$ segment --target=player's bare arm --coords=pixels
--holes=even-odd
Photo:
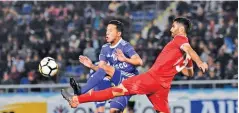
[[[99,66],[94,65],[90,59],[88,57],[84,56],[80,56],[79,59],[80,62],[87,67],[96,71],[97,70],[100,68],[102,68],[111,78],[113,76],[115,69],[114,67],[107,65],[105,61],[100,61],[98,65]]]
[[[197,54],[191,47],[189,44],[184,44],[181,48],[182,50],[191,56],[192,60],[196,62],[197,66],[203,71],[203,74],[208,68],[208,67],[207,63],[203,62],[202,62],[200,58]]]
[[[80,55],[79,58],[80,63],[81,63],[85,66],[95,71],[96,71],[100,68],[98,67],[104,67],[102,66],[107,64],[106,63],[105,61],[99,61],[99,62],[98,66],[94,65],[90,59],[88,57]]]
[[[124,62],[126,62],[136,66],[142,66],[143,65],[143,61],[142,60],[138,54],[136,54],[132,56],[130,57],[132,58],[129,58],[125,57],[125,56],[122,51],[123,50],[117,49],[116,51],[116,55],[119,61]]]

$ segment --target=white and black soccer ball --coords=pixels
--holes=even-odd
[[[40,62],[39,67],[39,71],[43,76],[47,77],[51,77],[56,75],[58,71],[58,66],[54,58],[48,57],[43,58]]]

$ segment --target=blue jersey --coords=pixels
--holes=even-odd
[[[101,52],[99,56],[99,60],[102,61],[106,61],[104,62],[108,63],[115,68],[119,70],[126,71],[124,72],[132,73],[136,75],[138,74],[138,71],[135,66],[126,62],[122,62],[117,59],[116,53],[116,49],[121,49],[124,54],[127,58],[129,58],[134,55],[137,54],[134,49],[129,43],[129,42],[126,41],[122,39],[120,39],[118,43],[114,46],[111,46],[110,43],[104,44],[102,47]]]

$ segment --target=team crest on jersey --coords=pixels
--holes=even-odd
[[[115,54],[114,53],[110,56],[112,57],[114,61],[117,61],[117,58]]]
[[[117,58],[115,54],[113,53],[114,54],[109,55],[111,54],[107,54],[107,57],[113,57],[111,58],[115,61],[117,61]]]

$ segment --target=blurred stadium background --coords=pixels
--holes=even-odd
[[[156,57],[165,45],[171,39],[169,30],[173,19],[180,16],[188,17],[193,23],[192,30],[189,35],[190,44],[205,62],[209,63],[209,71],[204,74],[194,65],[195,69],[195,73],[194,77],[188,78],[179,74],[175,77],[169,99],[172,113],[237,113],[238,111],[238,52],[238,1],[176,1],[178,2],[165,1],[66,1],[55,2],[51,1],[1,1],[0,4],[0,113],[93,113],[95,105],[91,103],[82,105],[75,109],[71,109],[66,102],[61,97],[58,89],[69,87],[69,77],[73,77],[83,84],[86,82],[88,70],[78,62],[78,55],[86,55],[96,63],[101,47],[104,43],[105,29],[109,20],[114,19],[120,19],[125,25],[124,39],[131,43],[144,61],[144,66],[138,68],[141,73],[149,69]],[[57,76],[50,78],[46,78],[40,75],[37,68],[40,60],[47,56],[55,58],[60,67],[60,72]],[[135,113],[154,113],[148,100],[143,96],[135,96],[136,103],[135,108]]]

